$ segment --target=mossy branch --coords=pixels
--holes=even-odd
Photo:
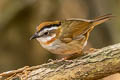
[[[22,78],[24,80],[95,80],[103,78],[106,76],[108,76],[114,73],[120,72],[120,43],[118,44],[117,44],[100,49],[98,51],[94,52],[73,60],[58,60],[54,61],[44,64],[37,66],[29,67],[23,70],[25,71],[19,71],[18,70],[14,70],[13,72],[18,71],[18,72],[14,74],[11,80],[19,78],[19,79]],[[2,73],[1,76],[5,77],[6,75],[9,76],[11,75],[12,77],[11,73],[10,75],[5,74],[7,73]],[[27,74],[26,76],[24,75]]]

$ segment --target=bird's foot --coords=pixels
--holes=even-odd
[[[88,53],[86,54],[91,53],[98,51],[100,49],[91,48],[89,49],[83,53]]]

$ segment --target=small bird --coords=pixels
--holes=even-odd
[[[37,27],[37,31],[36,32],[30,39],[34,39],[36,38],[43,48],[44,48],[51,52],[51,53],[63,55],[70,55],[78,53],[76,54],[82,54],[82,52],[87,43],[89,36],[90,32],[94,29],[95,26],[104,22],[110,19],[113,16],[110,14],[106,14],[108,15],[101,16],[92,20],[80,19],[69,19],[65,20],[55,21],[44,22],[42,23]]]

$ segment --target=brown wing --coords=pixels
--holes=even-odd
[[[82,36],[85,36],[83,34],[87,33],[88,30],[90,32],[94,27],[95,26],[104,22],[108,20],[112,17],[113,17],[112,14],[106,14],[108,15],[101,16],[97,18],[96,18],[93,20],[78,19],[74,19],[68,20],[63,21],[61,27],[62,25],[62,32],[60,38],[63,42],[70,42],[74,39],[79,38]]]
[[[78,19],[80,20],[76,19],[78,20],[72,19],[74,20],[69,20],[63,21],[61,26],[64,27],[62,29],[62,33],[60,37],[60,39],[64,42],[68,42],[66,43],[73,41],[71,40],[78,38],[76,37],[80,36],[88,31],[92,25],[92,21],[90,20],[84,20]]]

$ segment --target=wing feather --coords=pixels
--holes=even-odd
[[[63,21],[61,26],[63,26],[62,31],[62,35],[61,33],[60,39],[65,42],[70,42],[74,39],[75,39],[79,36],[85,33],[89,30],[92,25],[93,24],[89,21],[91,20],[83,20],[79,19],[81,20],[76,19],[78,20],[72,19],[74,20],[66,20],[64,23]],[[69,37],[69,41],[67,41],[68,39]],[[67,21],[67,25],[66,23]],[[66,40],[66,38],[67,38],[67,39]]]
[[[112,17],[113,17],[112,14],[107,14],[103,16],[101,16],[92,20],[80,19],[70,19],[63,21],[61,27],[62,25],[62,30],[60,38],[63,42],[71,42],[73,39],[80,38],[80,36],[82,36],[89,31],[90,32],[94,27],[95,26],[104,22],[108,20]]]

